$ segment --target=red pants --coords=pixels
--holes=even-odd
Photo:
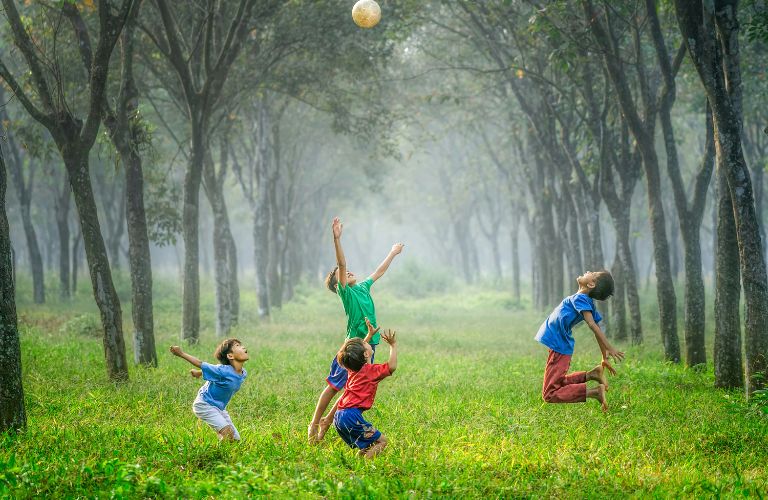
[[[570,366],[571,356],[558,353],[552,350],[550,350],[545,370],[542,394],[545,401],[551,403],[569,403],[582,402],[586,401],[586,372],[583,371],[566,374]]]

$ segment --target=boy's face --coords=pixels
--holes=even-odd
[[[365,354],[364,354],[366,361],[366,363],[370,363],[373,355],[373,350],[370,344],[366,342],[364,342],[365,350]]]
[[[248,351],[246,347],[239,343],[235,343],[232,348],[232,349],[227,355],[228,359],[242,363],[249,360],[249,356]]]
[[[580,287],[594,288],[596,284],[597,273],[592,271],[588,271],[583,274],[577,278],[577,282]]]
[[[346,272],[347,278],[347,286],[351,286],[356,284],[356,277],[353,272],[348,271]],[[337,269],[336,273],[337,277],[337,282],[339,279],[339,272]]]

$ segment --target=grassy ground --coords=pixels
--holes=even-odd
[[[333,354],[342,340],[345,322],[340,303],[328,292],[306,289],[268,323],[257,321],[253,293],[245,290],[241,325],[235,333],[250,348],[249,377],[228,408],[244,439],[239,445],[220,445],[212,431],[196,422],[190,407],[200,383],[187,375],[188,364],[168,354],[167,346],[177,341],[180,324],[178,289],[170,282],[156,285],[156,314],[160,369],[132,368],[129,383],[117,385],[107,382],[100,339],[91,333],[95,309],[85,288],[71,304],[20,305],[25,389],[29,429],[18,437],[0,436],[0,497],[231,497],[266,494],[276,497],[459,497],[734,496],[768,494],[768,420],[745,403],[742,393],[713,390],[711,369],[702,373],[663,363],[651,310],[647,315],[646,344],[642,349],[626,346],[627,358],[611,382],[608,413],[603,415],[595,401],[574,405],[547,405],[540,400],[541,379],[547,351],[531,339],[544,315],[514,305],[504,293],[472,289],[460,294],[414,299],[395,297],[382,282],[376,296],[379,324],[399,330],[400,358],[398,372],[380,385],[375,406],[365,415],[391,439],[391,446],[373,462],[361,461],[331,430],[321,446],[306,445],[306,428]],[[599,352],[588,328],[579,328],[573,368],[588,369],[599,360]],[[204,313],[202,343],[189,351],[210,362],[215,344],[212,313]],[[203,308],[212,311],[212,296],[206,295]],[[384,344],[376,360],[387,360]],[[20,296],[29,295],[23,282]]]

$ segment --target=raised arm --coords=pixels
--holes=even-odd
[[[601,329],[595,321],[591,311],[583,311],[582,313],[585,321],[593,332],[602,354],[602,364],[613,374],[617,373],[615,371],[608,361],[609,356],[618,362],[624,359],[624,353],[615,349],[610,343]]]
[[[374,335],[380,330],[380,327],[374,328],[373,326],[367,317],[364,318],[368,331],[368,332],[365,338],[364,337],[364,342],[369,343]]]
[[[392,248],[387,256],[370,277],[374,282],[377,280],[386,272],[395,256],[401,253],[404,245],[401,243],[397,243],[392,246]]]
[[[381,336],[382,339],[390,345],[390,353],[388,362],[389,368],[390,373],[394,373],[397,367],[397,359],[396,336],[396,332],[388,329]]]
[[[345,257],[343,251],[340,241],[343,227],[338,217],[333,219],[332,228],[338,271],[338,284],[341,286],[347,286],[347,274]]]
[[[202,362],[197,358],[191,355],[186,353],[178,346],[170,346],[170,352],[175,355],[184,359],[190,363],[197,368],[201,368]]]

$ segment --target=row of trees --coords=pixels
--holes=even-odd
[[[59,294],[65,298],[74,287],[80,252],[84,253],[103,327],[108,375],[116,381],[128,378],[120,302],[111,273],[125,253],[131,278],[135,362],[156,367],[150,245],[170,243],[179,232],[183,246],[183,339],[196,343],[200,332],[200,190],[210,206],[217,335],[225,335],[239,320],[241,262],[231,224],[232,203],[249,214],[260,317],[290,298],[302,274],[315,275],[322,252],[316,249],[328,208],[377,174],[356,165],[355,154],[398,160],[430,157],[424,168],[403,173],[402,189],[418,189],[423,228],[442,259],[472,283],[482,260],[473,237],[485,239],[496,277],[509,260],[513,297],[521,297],[520,240],[530,242],[533,304],[546,309],[561,299],[570,277],[588,269],[610,267],[618,283],[609,322],[612,336],[642,343],[636,225],[647,214],[665,359],[680,362],[673,256],[667,229],[682,240],[685,277],[684,348],[688,366],[706,363],[704,289],[700,235],[709,191],[716,211],[715,385],[753,390],[762,386],[768,348],[765,262],[761,238],[762,172],[768,153],[759,65],[766,42],[758,4],[679,2],[629,1],[407,2],[386,6],[387,16],[377,30],[360,32],[336,1],[200,1],[180,9],[163,0],[66,1],[54,6],[3,1],[4,19],[0,34],[8,43],[0,52],[0,80],[10,103],[0,117],[7,131],[2,147],[19,207],[36,303],[46,299],[43,261],[59,256]],[[19,360],[15,314],[3,308],[3,332],[2,359]],[[33,211],[44,209],[53,232],[59,241],[39,244]],[[741,64],[738,13],[748,17],[746,49],[757,61]],[[9,398],[20,398],[20,364],[7,363],[9,385]],[[700,143],[697,162],[680,153],[680,132]],[[744,289],[746,369],[742,368],[739,299]],[[631,202],[643,178],[647,212]],[[613,256],[604,254],[608,237],[614,241]],[[329,141],[328,129],[348,136]],[[506,244],[498,229],[510,231]],[[9,245],[0,257],[11,260]]]
[[[742,150],[743,134],[763,138],[764,114],[758,107],[744,115],[737,18],[738,6],[736,2],[681,2],[661,8],[656,2],[584,2],[445,2],[437,27],[442,37],[423,36],[425,50],[435,62],[454,72],[466,72],[472,81],[484,81],[484,105],[475,107],[479,117],[495,116],[504,130],[494,130],[481,117],[476,134],[487,147],[486,154],[510,180],[510,210],[518,217],[521,196],[526,198],[525,223],[533,249],[534,301],[540,307],[551,306],[563,295],[563,275],[576,275],[580,269],[605,267],[599,219],[603,204],[607,207],[615,236],[615,256],[611,268],[617,278],[611,328],[617,338],[630,338],[635,344],[643,341],[635,257],[630,243],[631,197],[639,179],[644,178],[656,281],[661,333],[666,359],[677,363],[682,358],[677,326],[676,302],[663,183],[669,182],[683,249],[684,270],[684,341],[686,362],[690,367],[705,363],[705,314],[700,233],[713,166],[717,164],[717,250],[715,326],[716,385],[736,388],[746,383],[749,391],[762,387],[768,349],[765,264],[751,176]],[[688,115],[698,112],[703,143],[698,167],[684,180],[679,157],[679,120],[673,120],[680,71],[687,73],[689,94],[683,105]],[[738,302],[741,289],[745,299],[746,372],[742,368]],[[753,53],[759,53],[766,41],[756,38],[747,41]],[[756,171],[765,165],[764,152],[753,151]],[[439,52],[449,39],[454,51]],[[658,152],[657,137],[663,145],[663,154]]]

